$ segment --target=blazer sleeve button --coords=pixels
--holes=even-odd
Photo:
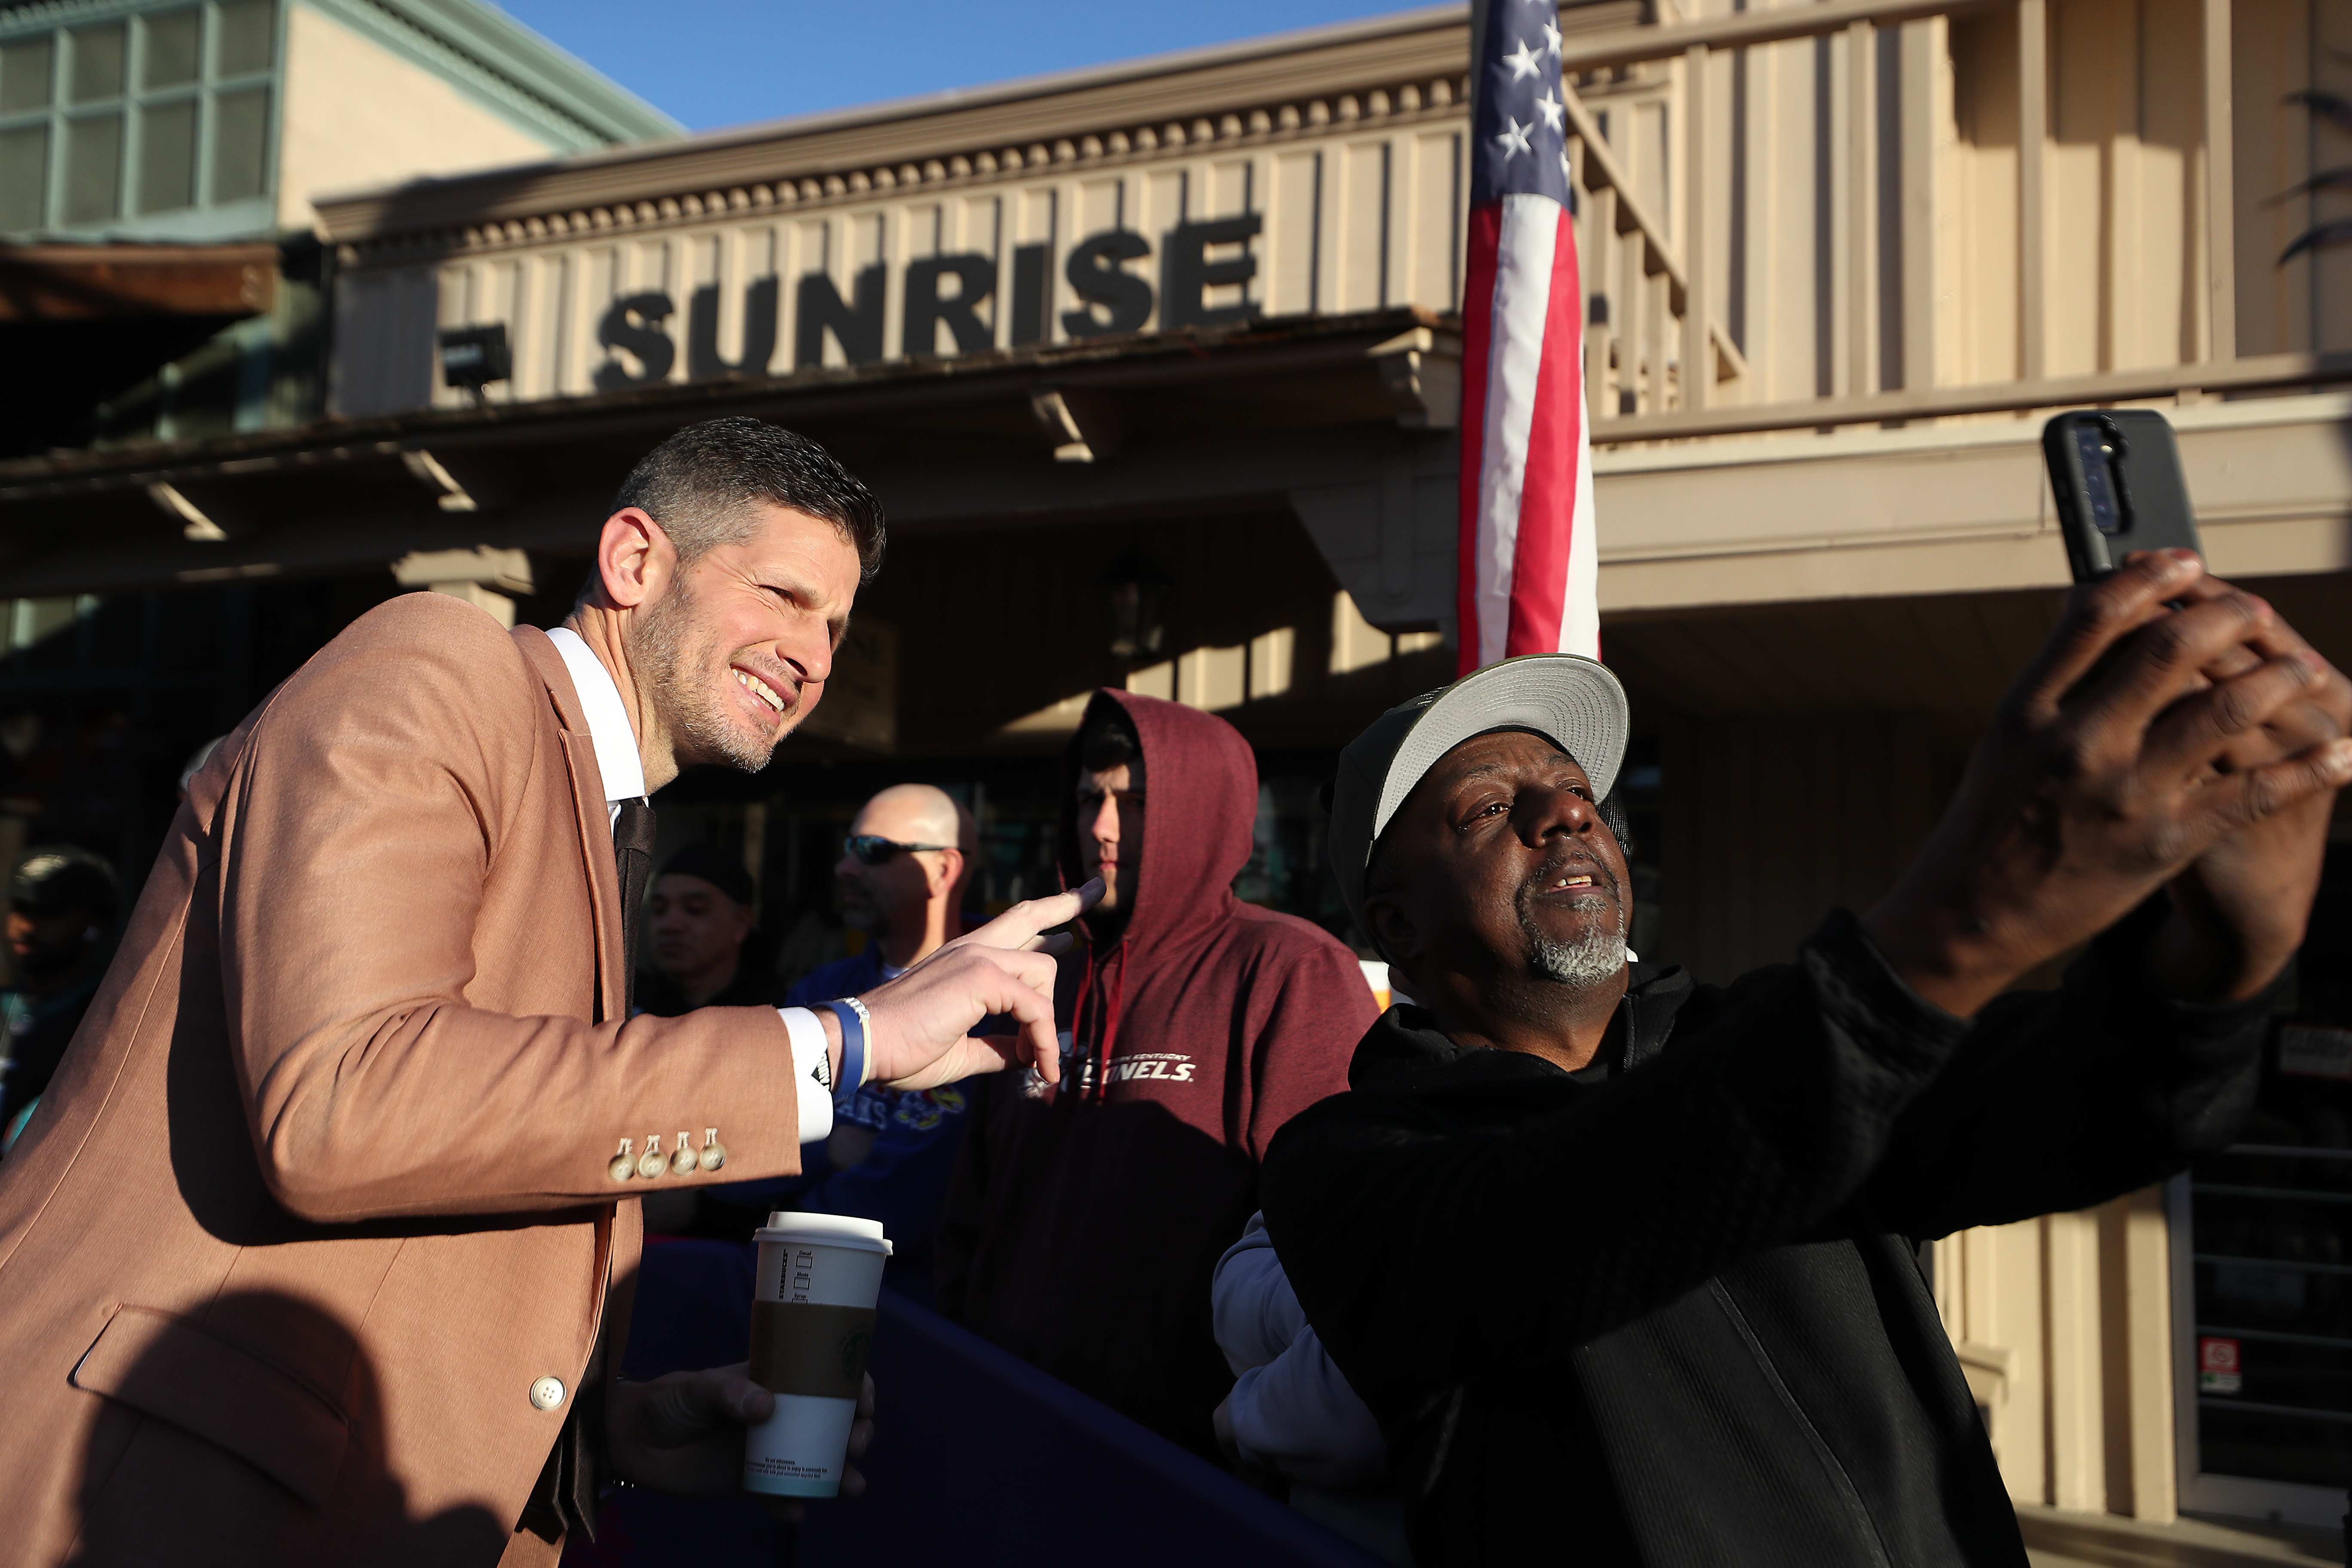
[[[539,1378],[530,1386],[529,1394],[530,1400],[534,1408],[542,1412],[553,1411],[562,1405],[565,1395],[565,1386],[560,1379],[551,1375]]]
[[[638,1159],[636,1168],[638,1175],[650,1181],[662,1175],[667,1168],[667,1162],[661,1152],[658,1134],[648,1138],[645,1152]]]

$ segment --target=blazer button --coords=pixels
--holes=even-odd
[[[542,1376],[530,1385],[529,1395],[532,1407],[543,1412],[552,1411],[561,1406],[565,1397],[565,1387],[561,1380],[553,1376]]]

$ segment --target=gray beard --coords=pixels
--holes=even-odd
[[[1597,926],[1574,942],[1560,942],[1546,937],[1536,926],[1530,914],[1522,907],[1519,920],[1528,943],[1528,964],[1531,972],[1539,977],[1574,988],[1591,988],[1614,977],[1625,964],[1626,942],[1621,916],[1614,931]],[[1596,894],[1572,900],[1569,907],[1591,913],[1606,913],[1611,908],[1611,900]]]
[[[676,742],[682,741],[699,756],[715,757],[741,771],[754,773],[767,765],[775,747],[745,739],[720,711],[696,676],[715,662],[716,637],[709,637],[689,649],[686,642],[692,625],[687,595],[681,587],[675,585],[648,609],[639,624],[635,657],[646,673],[655,706]]]

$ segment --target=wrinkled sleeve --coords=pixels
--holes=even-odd
[[[1213,1283],[1214,1326],[1219,1345],[1237,1377],[1225,1406],[1244,1458],[1314,1485],[1352,1489],[1377,1488],[1388,1480],[1386,1443],[1369,1408],[1348,1384],[1305,1319],[1264,1227],[1263,1215],[1254,1215],[1242,1238],[1220,1259]]]
[[[1306,1321],[1266,1233],[1262,1213],[1252,1215],[1241,1237],[1221,1257],[1213,1278],[1213,1324],[1215,1337],[1231,1370],[1237,1374],[1273,1361],[1306,1328]]]
[[[2244,1003],[2215,1006],[2171,1001],[2147,981],[2147,945],[2166,914],[2160,899],[2104,935],[2069,970],[2056,992],[2010,994],[1988,1005],[1942,1074],[1900,1117],[1885,1162],[1852,1205],[1825,1228],[1838,1234],[1892,1233],[1920,1238],[2092,1205],[2163,1179],[2231,1142],[2253,1102],[2269,1011],[2286,979]]]
[[[1379,1424],[1308,1327],[1272,1363],[1241,1373],[1229,1397],[1228,1413],[1242,1457],[1312,1485],[1349,1490],[1370,1490],[1389,1483],[1388,1447]]]
[[[1261,1184],[1266,1223],[1309,1321],[1351,1384],[1385,1415],[1410,1415],[1433,1392],[1559,1354],[1686,1292],[1731,1262],[1813,1230],[1852,1200],[1883,1159],[1895,1120],[1948,1058],[1967,1025],[1922,1003],[1893,974],[1850,916],[1840,911],[1808,942],[1797,963],[1751,976],[1675,1047],[1599,1089],[1560,1080],[1548,1109],[1514,1122],[1468,1122],[1423,1095],[1355,1093],[1308,1110],[1276,1136]]]

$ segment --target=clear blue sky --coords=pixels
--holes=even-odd
[[[1145,5],[1082,0],[986,0],[952,5],[937,0],[904,10],[853,0],[499,0],[508,13],[695,130],[706,130],[1226,42],[1297,28],[1419,8],[1421,0],[1163,0]]]

